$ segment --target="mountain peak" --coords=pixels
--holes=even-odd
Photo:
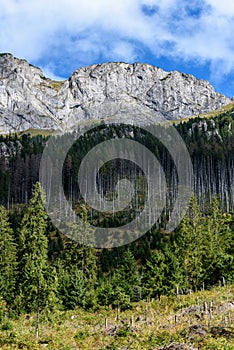
[[[40,69],[31,65],[25,60],[18,59],[9,54],[0,54],[0,133],[6,133],[25,130],[32,128],[41,129],[70,129],[81,120],[88,119],[101,119],[116,115],[126,116],[129,122],[139,122],[143,121],[154,122],[169,119],[178,119],[215,110],[231,102],[229,98],[216,92],[209,82],[177,71],[168,72],[148,64],[138,63],[110,62],[83,67],[78,69],[65,82],[56,82],[46,78]]]

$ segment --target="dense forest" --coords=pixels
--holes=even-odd
[[[193,164],[194,178],[194,192],[199,202],[202,206],[211,201],[212,196],[218,196],[223,209],[229,212],[233,210],[234,204],[233,182],[234,176],[234,158],[233,154],[234,142],[234,122],[233,115],[234,111],[232,109],[211,119],[194,118],[174,125],[187,146]],[[28,203],[32,190],[32,186],[39,178],[39,171],[41,156],[49,136],[27,134],[14,134],[0,136],[0,201],[8,210],[16,204]],[[80,200],[77,185],[77,174],[80,163],[86,153],[100,142],[114,138],[134,139],[147,147],[159,160],[167,177],[169,188],[173,192],[173,187],[177,181],[177,175],[173,162],[167,149],[149,133],[138,127],[122,125],[107,125],[103,124],[81,137],[71,148],[66,158],[63,171],[64,185],[65,192],[73,201]],[[139,169],[126,162],[121,164],[120,160],[106,164],[99,178],[105,191],[108,192],[111,179],[123,176],[135,177],[140,175]],[[53,136],[61,139],[61,144],[66,136]],[[109,173],[109,178],[103,175]]]
[[[166,212],[157,224],[144,236],[128,245],[110,249],[96,249],[71,240],[56,229],[51,222],[43,205],[43,191],[38,181],[40,160],[47,138],[40,135],[32,137],[30,134],[1,136],[0,141],[0,249],[0,320],[4,318],[4,310],[14,317],[26,313],[33,313],[37,315],[36,328],[41,317],[48,317],[54,309],[69,310],[79,307],[94,310],[104,306],[115,308],[130,309],[132,302],[154,298],[159,300],[163,296],[177,293],[184,294],[211,287],[220,283],[224,285],[234,282],[234,218],[233,214],[234,200],[233,186],[234,172],[234,109],[212,119],[194,119],[175,125],[187,146],[194,166],[194,194],[191,199],[189,209],[178,227],[170,234],[165,231]],[[103,125],[82,138],[71,147],[63,167],[64,191],[85,223],[91,222],[104,227],[119,226],[134,215],[134,210],[141,210],[144,205],[144,175],[136,165],[116,159],[102,167],[99,176],[99,184],[106,195],[111,197],[111,192],[116,181],[126,175],[140,185],[135,205],[119,215],[100,215],[86,206],[77,186],[77,172],[84,154],[96,144],[111,137],[133,138],[145,145],[158,157],[167,176],[169,192],[167,200],[169,211],[177,191],[172,190],[177,184],[177,177],[170,154],[164,146],[145,131],[132,126],[127,127]],[[87,235],[88,229],[84,224],[82,233]]]

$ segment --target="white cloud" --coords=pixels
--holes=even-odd
[[[62,81],[66,80],[66,77],[62,77],[55,74],[54,75],[54,70],[53,66],[49,65],[50,66],[44,66],[42,67],[43,71],[43,74],[47,77],[53,80],[58,81]]]
[[[123,59],[124,56],[126,58],[124,59],[128,62],[132,62],[137,60],[138,56],[138,54],[136,50],[135,51],[135,47],[127,42],[123,41],[117,41],[119,40],[115,41],[112,47],[110,54],[109,54],[112,61],[119,61]]]
[[[209,3],[218,15],[224,15],[229,17],[233,17],[234,15],[234,2],[229,0],[207,0],[207,3]]]
[[[131,61],[140,59],[141,52],[146,48],[150,50],[156,56],[164,55],[175,58],[208,62],[212,73],[216,72],[218,66],[221,74],[226,74],[234,69],[234,46],[233,42],[234,20],[234,2],[227,0],[193,0],[189,1],[185,0],[121,0],[117,1],[103,0],[41,0],[36,2],[28,0],[0,0],[0,21],[1,25],[0,38],[0,51],[4,52],[8,51],[19,57],[25,58],[33,62],[40,62],[41,66],[48,67],[51,75],[55,66],[72,65],[91,64],[100,59],[105,60],[114,60]]]

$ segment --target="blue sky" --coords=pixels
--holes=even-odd
[[[109,61],[140,62],[152,64],[167,70],[177,70],[194,75],[199,78],[207,79],[213,84],[216,90],[230,97],[234,95],[234,2],[230,0],[120,0],[116,1],[106,0],[42,0],[38,1],[28,0],[0,0],[0,52],[10,52],[17,57],[26,59],[31,63],[42,68],[46,76],[54,78],[67,78],[76,69],[82,66]]]

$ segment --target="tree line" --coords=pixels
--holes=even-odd
[[[233,116],[234,110],[230,110],[211,119],[196,118],[179,122],[175,127],[183,139],[189,151],[194,169],[194,193],[204,207],[213,195],[219,196],[223,210],[232,211],[234,206],[233,190],[234,164],[234,123]],[[32,190],[32,186],[39,178],[39,171],[41,156],[48,138],[42,135],[34,136],[27,134],[19,135],[13,134],[5,136],[0,136],[0,203],[9,209],[16,204],[28,203]],[[114,138],[127,138],[135,140],[147,147],[158,159],[168,180],[169,187],[176,182],[176,173],[172,159],[164,146],[154,137],[143,129],[130,125],[107,125],[103,124],[80,137],[78,142],[75,142],[69,151],[63,166],[64,191],[73,202],[79,200],[79,190],[77,186],[77,173],[82,160],[92,147],[104,141]],[[104,169],[103,186],[108,188],[109,184],[108,174],[113,175],[115,165],[113,162],[108,168]],[[126,173],[126,169],[133,174],[135,169],[126,163],[121,165],[121,169]],[[58,136],[62,145],[67,135]]]

